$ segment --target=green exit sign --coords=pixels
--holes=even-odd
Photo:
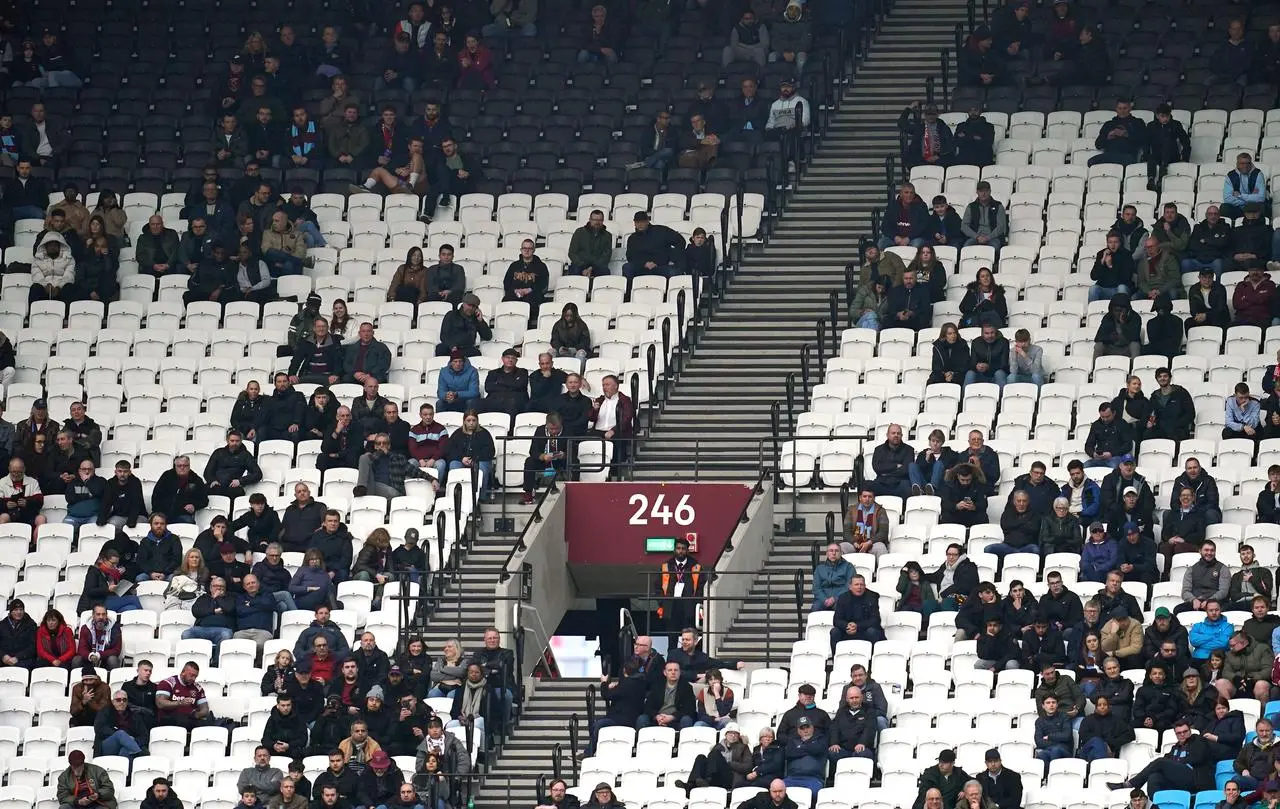
[[[645,541],[645,553],[674,553],[676,537],[648,537]]]

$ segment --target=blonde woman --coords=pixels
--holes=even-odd
[[[466,661],[460,642],[455,638],[450,638],[444,642],[441,658],[433,661],[430,677],[432,685],[427,697],[444,697],[453,698],[456,691],[461,685],[466,673]]]

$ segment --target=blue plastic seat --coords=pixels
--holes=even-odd
[[[1183,790],[1162,790],[1155,793],[1151,796],[1152,803],[1160,809],[1190,809],[1191,800],[1191,796],[1190,792]]]
[[[1211,809],[1220,801],[1225,799],[1225,793],[1221,790],[1205,790],[1196,793],[1194,798],[1193,809],[1201,809],[1201,807],[1207,807]]]

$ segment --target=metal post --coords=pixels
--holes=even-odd
[[[801,377],[806,406],[808,406],[809,399],[811,364],[811,345],[806,343],[801,347]]]

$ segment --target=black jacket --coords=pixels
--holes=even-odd
[[[147,513],[141,482],[136,476],[131,475],[122,487],[117,478],[113,476],[106,482],[97,520],[98,525],[105,525],[111,517],[118,516],[126,518],[128,527],[132,528],[136,526],[138,519]]]
[[[302,394],[291,387],[282,392],[273,390],[272,394],[266,397],[259,397],[267,399],[258,414],[255,429],[260,432],[266,430],[282,434],[292,425],[297,425],[301,431],[306,401]]]
[[[1224,286],[1215,280],[1206,297],[1198,284],[1188,290],[1188,301],[1191,315],[1205,314],[1206,318],[1202,324],[1188,324],[1192,326],[1198,325],[1228,327],[1230,320],[1230,313],[1227,294]],[[1192,255],[1197,251],[1196,235],[1193,231],[1192,242],[1188,249],[1189,257],[1210,260],[1222,258],[1225,256],[1211,255],[1212,249],[1204,247],[1201,256]],[[1205,223],[1196,226],[1196,231],[1200,230]],[[1226,245],[1221,248],[1225,255]],[[1220,224],[1224,224],[1226,220],[1220,220]]]
[[[954,132],[955,152],[954,157],[957,164],[987,166],[994,162],[994,140],[995,134],[993,125],[983,118],[968,118],[959,124]]]
[[[296,758],[304,755],[307,747],[308,733],[306,719],[295,710],[287,716],[283,716],[277,708],[273,708],[264,728],[261,743],[272,750],[272,755],[286,755]],[[283,742],[289,745],[285,753],[278,753],[273,746],[278,742]]]
[[[399,786],[406,781],[404,775],[393,760],[383,775],[379,776],[372,767],[366,766],[364,772],[359,776],[357,789],[358,799],[358,805],[370,807],[387,804],[397,797]]]
[[[1165,125],[1154,119],[1146,124],[1146,152],[1148,159],[1164,164],[1189,160],[1191,148],[1190,137],[1180,121],[1172,118]]]
[[[997,371],[1009,372],[1009,365],[1010,347],[1007,339],[998,333],[996,338],[991,344],[980,338],[974,340],[970,345],[970,369],[976,370],[977,363],[987,363],[990,367],[987,373],[992,374]]]
[[[1168,683],[1157,687],[1148,680],[1135,691],[1132,720],[1136,726],[1143,726],[1146,719],[1151,719],[1155,728],[1162,730],[1170,728],[1180,709],[1180,702],[1173,689]]]
[[[1095,713],[1085,717],[1079,729],[1079,740],[1082,745],[1091,738],[1100,738],[1107,746],[1113,756],[1118,756],[1121,747],[1135,739],[1135,733],[1129,722],[1127,712],[1117,712],[1113,705],[1112,712],[1105,717]]]
[[[1226,219],[1220,218],[1215,227],[1206,220],[1197,223],[1192,230],[1186,253],[1187,257],[1205,261],[1227,258],[1232,242],[1232,226]],[[1215,286],[1219,286],[1215,280]]]
[[[955,343],[948,343],[943,337],[933,341],[932,360],[932,372],[934,377],[933,381],[942,381],[944,373],[949,372],[953,373],[953,383],[961,384],[964,375],[971,367],[969,346],[962,338],[958,338]]]
[[[1133,437],[1129,425],[1118,416],[1114,416],[1110,422],[1103,422],[1100,418],[1094,421],[1090,427],[1085,443],[1085,453],[1091,456],[1097,453],[1110,452],[1114,458],[1118,458],[1127,453],[1131,452],[1133,448]]]
[[[1120,152],[1132,155],[1135,160],[1146,145],[1146,125],[1139,119],[1131,115],[1126,118],[1122,119],[1117,116],[1103,124],[1095,141],[1095,146],[1098,150]],[[1110,138],[1110,134],[1114,131],[1122,131],[1128,134],[1123,137]]]
[[[1112,255],[1110,268],[1102,262],[1107,253],[1107,249],[1099,250],[1095,257],[1095,261],[1091,270],[1090,276],[1100,287],[1113,288],[1123,285],[1132,288],[1134,283],[1134,272],[1135,268],[1132,255],[1126,251],[1123,246]]]
[[[957,565],[952,578],[953,582],[952,586],[938,593],[938,598],[941,599],[951,595],[959,595],[967,598],[977,589],[979,582],[979,574],[976,564],[967,558],[961,558]],[[942,565],[935,571],[926,575],[926,579],[936,587],[941,585],[946,565]]]
[[[644,707],[647,696],[646,685],[643,675],[635,675],[621,679],[601,689],[608,705],[607,717],[623,723],[628,727],[633,726],[637,720],[644,712]]]
[[[184,507],[188,505],[194,506],[196,513],[208,505],[207,489],[203,480],[195,471],[189,471],[186,483],[180,486],[176,472],[171,469],[162,473],[153,490],[152,497],[152,511],[159,512],[170,518],[186,513]],[[211,560],[206,558],[206,563]]]
[[[326,506],[313,498],[305,506],[299,507],[296,500],[285,509],[279,523],[278,539],[285,552],[305,552],[310,539],[321,527]]]
[[[958,306],[965,317],[964,322],[969,325],[976,326],[990,323],[998,328],[1002,328],[1008,323],[1008,308],[1003,287],[997,284],[993,286],[990,299],[983,298],[977,287],[977,282],[969,282],[966,293]],[[1001,335],[997,335],[996,345],[1004,344],[1004,365],[1008,365],[1008,340]],[[973,341],[970,351],[977,353],[983,340],[979,338]]]
[[[862,744],[869,749],[874,749],[876,737],[878,730],[874,713],[864,707],[853,713],[846,704],[838,710],[831,724],[828,734],[828,745],[838,745],[847,751],[853,751],[856,745]]]
[[[928,287],[917,284],[911,288],[901,285],[891,289],[888,296],[888,310],[887,323],[882,325],[886,328],[892,327],[905,328],[916,330],[927,327],[932,320],[932,305],[931,292]],[[901,319],[897,316],[902,312],[910,313],[906,319]]]
[[[1010,769],[1002,768],[998,777],[993,777],[988,771],[984,770],[977,775],[976,779],[981,785],[984,798],[994,802],[999,809],[1020,809],[1022,805],[1023,785],[1020,773]]]
[[[696,702],[692,687],[687,681],[681,680],[676,684],[675,700],[676,714],[678,718],[688,717],[692,719],[696,718]],[[646,696],[644,707],[644,713],[650,717],[656,716],[662,709],[665,695],[666,681],[664,679],[651,686]]]
[[[628,237],[626,247],[626,258],[628,263],[641,266],[647,262],[654,262],[660,267],[673,264],[679,267],[685,246],[685,241],[681,235],[667,226],[650,223],[643,232],[634,232]]]
[[[477,336],[482,340],[490,340],[493,336],[492,330],[486,322],[475,316],[468,317],[462,313],[461,309],[456,309],[447,313],[442,321],[440,329],[440,344],[448,348],[455,348],[466,349],[476,345]]]
[[[815,738],[825,737],[829,734],[831,726],[831,716],[815,705],[807,708],[797,703],[787,710],[780,718],[778,722],[776,735],[779,744],[784,744],[797,737],[797,723],[801,717],[808,717],[813,725]]]

